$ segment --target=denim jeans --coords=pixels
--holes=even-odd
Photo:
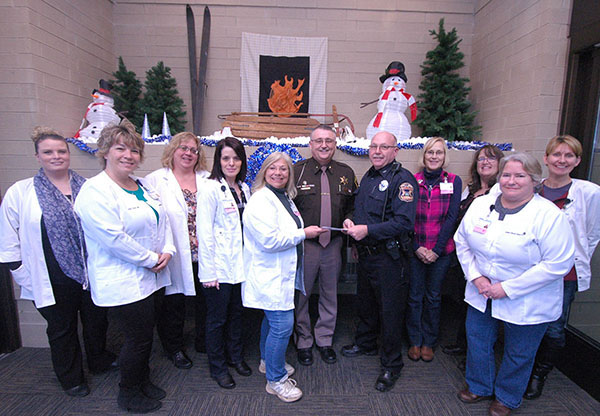
[[[476,395],[487,396],[495,394],[497,400],[506,406],[512,409],[518,408],[522,401],[522,397],[526,389],[534,362],[536,352],[549,323],[544,323],[532,325],[519,325],[508,323],[491,317],[492,302],[488,301],[485,314],[472,307],[468,307],[466,326],[468,347],[467,352],[466,380],[470,391]],[[495,370],[494,345],[498,336],[498,330],[501,323],[504,327],[504,352],[497,376]]]
[[[288,376],[285,367],[285,360],[286,352],[293,329],[294,323],[294,309],[286,311],[274,311],[264,310],[265,316],[263,319],[261,327],[260,347],[261,359],[265,360],[266,368],[266,375],[267,381],[271,382],[280,381]]]
[[[411,271],[409,281],[409,291],[406,324],[410,345],[434,347],[438,340],[441,306],[441,292],[443,280],[449,267],[451,258],[448,254],[440,257],[433,263],[427,265],[415,257],[411,258]]]
[[[566,325],[570,309],[571,303],[573,302],[577,288],[577,281],[564,281],[564,287],[563,308],[561,316],[555,321],[550,323],[543,340],[549,345],[558,349],[565,347],[565,333],[564,329]]]

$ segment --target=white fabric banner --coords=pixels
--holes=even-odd
[[[242,39],[240,69],[241,83],[241,112],[258,112],[260,75],[259,70],[260,55],[295,57],[296,56],[310,56],[310,63],[309,74],[310,78],[309,93],[310,99],[308,113],[325,114],[325,105],[327,72],[328,38],[289,37],[258,34],[242,32]]]

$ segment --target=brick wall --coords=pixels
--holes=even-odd
[[[569,18],[571,0],[535,0],[508,2],[500,0],[478,0],[476,8],[470,73],[472,88],[472,98],[474,106],[479,112],[477,122],[483,126],[483,136],[487,141],[497,142],[512,141],[518,150],[528,151],[533,150],[535,155],[541,157],[547,141],[558,132],[560,110],[567,59]]]

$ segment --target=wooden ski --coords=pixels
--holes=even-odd
[[[195,18],[191,7],[188,3],[186,6],[186,20],[187,24],[188,46],[190,76],[191,94],[192,107],[193,129],[194,134],[199,135],[200,133],[199,129],[201,120],[197,113],[198,111],[197,101],[198,77],[196,49]]]
[[[208,6],[205,6],[204,11],[200,56],[198,76],[198,82],[196,92],[196,103],[198,123],[198,131],[194,131],[195,135],[200,135],[201,122],[203,113],[204,102],[207,88],[206,83],[206,77],[208,54],[211,24],[211,15]]]

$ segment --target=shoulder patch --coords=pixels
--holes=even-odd
[[[403,182],[399,187],[399,192],[398,196],[401,201],[406,202],[412,202],[414,198],[414,189],[412,185],[408,182]]]

